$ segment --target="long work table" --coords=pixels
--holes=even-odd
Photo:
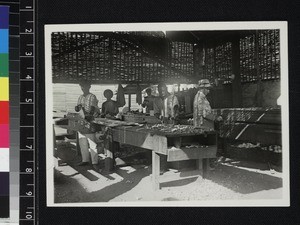
[[[194,128],[189,125],[177,125],[173,126],[167,125],[144,125],[100,118],[98,118],[91,122],[96,125],[97,129],[103,129],[105,127],[110,132],[106,139],[110,142],[107,157],[111,159],[104,161],[109,164],[104,167],[111,168],[114,159],[113,155],[120,144],[124,144],[145,149],[152,151],[152,181],[154,189],[159,189],[161,177],[160,172],[160,166],[161,158],[164,154],[168,162],[194,159],[197,163],[197,176],[206,176],[208,172],[209,158],[215,158],[217,150],[216,139],[216,132],[208,128]],[[78,131],[78,127],[71,118],[68,129]]]

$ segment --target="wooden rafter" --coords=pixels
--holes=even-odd
[[[73,52],[84,49],[84,48],[89,46],[100,42],[104,39],[108,37],[105,36],[101,36],[103,37],[99,37],[98,39],[94,40],[82,45],[78,45],[76,47],[72,48],[70,48],[70,49],[54,55],[51,57],[56,58],[57,58]],[[77,40],[78,41],[78,38],[76,38]],[[76,43],[78,44],[78,42]]]
[[[78,52],[78,50],[82,50],[91,45],[93,45],[100,42],[104,39],[108,38],[112,38],[133,49],[140,53],[144,56],[163,66],[168,69],[181,76],[185,76],[183,72],[180,70],[171,66],[168,60],[160,57],[148,48],[144,46],[141,42],[130,35],[129,34],[115,33],[101,33],[101,37],[99,33],[99,38],[90,41],[86,43],[69,49],[60,53],[56,54],[51,57],[56,58],[58,58],[67,54],[69,54],[73,52]],[[76,38],[77,40],[77,45],[78,43],[78,38]],[[191,78],[186,78],[189,79]]]
[[[124,35],[118,36],[119,35],[114,35],[114,38],[124,44],[139,52],[145,56],[156,62],[165,67],[171,70],[176,73],[179,73],[180,75],[184,74],[179,70],[170,66],[169,66],[167,61],[159,57],[152,52],[145,48],[142,44],[138,43],[138,44],[136,43],[128,37],[124,37]]]

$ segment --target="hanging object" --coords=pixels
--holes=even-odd
[[[139,84],[137,84],[136,95],[136,101],[140,106],[142,103],[142,92],[141,88]]]
[[[117,96],[116,100],[119,107],[123,107],[126,103],[125,98],[124,90],[121,84],[120,85],[119,83],[117,92]]]

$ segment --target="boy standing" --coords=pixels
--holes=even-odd
[[[91,84],[89,81],[85,80],[79,83],[80,86],[83,93],[83,94],[79,96],[77,104],[77,106],[75,106],[75,111],[78,112],[82,110],[84,114],[84,119],[88,122],[92,121],[95,117],[99,116],[98,100],[94,94],[90,93]],[[98,165],[98,158],[96,138],[95,132],[91,131],[87,132],[89,133],[84,133],[78,132],[80,149],[81,149],[82,161],[77,165],[80,166],[88,165],[91,157],[92,167],[97,171],[99,170]]]

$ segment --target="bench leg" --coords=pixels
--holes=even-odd
[[[158,190],[160,187],[159,182],[159,178],[158,180],[160,173],[160,155],[157,153],[153,151],[152,152],[152,180],[153,188],[154,190]]]
[[[210,169],[209,162],[209,158],[205,158],[204,160],[203,158],[203,178],[206,178],[208,176]]]
[[[196,161],[196,166],[199,171],[199,175],[202,179],[204,174],[202,173],[204,172],[203,169],[203,159],[202,158],[197,160]]]
[[[76,154],[77,156],[81,156],[81,151],[79,141],[79,135],[77,131],[76,133]]]
[[[119,143],[117,142],[111,141],[109,145],[109,147],[110,148],[106,149],[105,168],[105,170],[108,171],[112,171],[114,168],[114,152],[118,151],[119,145]]]

